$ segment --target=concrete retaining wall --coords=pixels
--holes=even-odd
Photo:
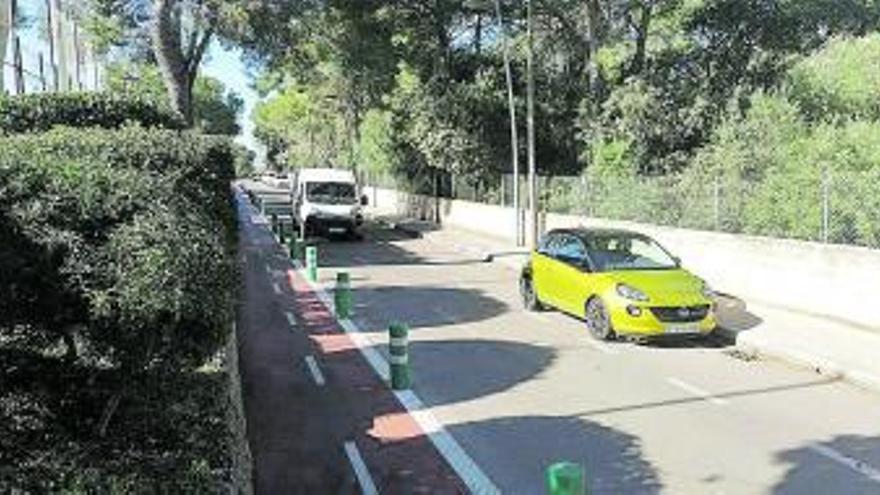
[[[717,290],[735,295],[745,300],[783,307],[803,312],[832,318],[861,327],[880,331],[880,305],[872,301],[880,291],[880,251],[862,248],[674,228],[548,213],[543,220],[545,229],[583,225],[629,228],[652,236],[683,260],[684,265],[704,278]],[[442,224],[475,231],[512,241],[514,233],[514,215],[511,208],[454,200],[440,200],[383,189],[368,189],[374,211],[438,221]]]

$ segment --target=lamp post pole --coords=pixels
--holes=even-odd
[[[537,182],[536,171],[535,144],[534,113],[534,95],[535,91],[533,59],[533,35],[532,0],[527,0],[527,129],[528,151],[528,178],[529,212],[527,224],[528,228],[528,248],[533,249],[537,248],[538,236]]]

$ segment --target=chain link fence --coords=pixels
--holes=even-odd
[[[880,248],[880,168],[863,171],[836,171],[812,167],[794,171],[769,173],[760,179],[744,179],[737,175],[702,175],[694,173],[656,177],[625,177],[590,174],[568,177],[538,177],[539,204],[542,211],[677,227]],[[494,180],[485,180],[475,183],[456,177],[444,177],[439,195],[456,199],[508,206],[513,204],[513,175],[503,175]],[[432,184],[431,180],[397,179],[387,176],[380,179],[371,177],[366,180],[372,185],[431,195],[432,188],[411,186],[420,183]],[[527,207],[527,181],[524,175],[520,181],[520,206]]]

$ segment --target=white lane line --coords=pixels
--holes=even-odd
[[[277,282],[273,282],[272,287],[273,285],[273,290],[277,295],[281,295],[282,293],[282,291],[280,287]]]
[[[821,455],[865,476],[876,483],[880,483],[880,470],[859,460],[846,455],[824,445],[812,445],[808,447],[816,453]]]
[[[470,493],[492,495],[502,493],[485,473],[435,417],[413,391],[398,391],[394,393],[401,405],[406,409],[460,478]],[[350,337],[374,371],[384,382],[390,379],[389,363],[372,344],[368,336],[350,319],[338,320],[340,325]],[[319,284],[313,284],[309,282],[314,292],[326,307],[332,311],[332,299]],[[301,278],[307,280],[300,261],[296,260],[293,265],[300,271]]]
[[[584,337],[582,341],[585,345],[606,355],[618,355],[620,351],[605,343],[596,340],[587,332],[586,328],[583,328]],[[558,325],[559,322],[553,320],[550,316],[539,313],[527,311],[524,311],[523,313],[546,324]]]
[[[667,382],[683,390],[699,397],[719,406],[727,405],[730,401],[718,397],[698,387],[678,379],[669,377],[671,378],[666,378]]]
[[[296,329],[298,325],[296,320],[294,316],[291,312],[285,312],[285,315],[291,329]]]
[[[317,386],[322,387],[325,385],[326,381],[316,361],[313,356],[305,356],[304,359],[313,379]]]
[[[363,495],[378,495],[378,491],[370,475],[367,467],[361,455],[354,442],[350,441],[344,443],[344,449],[355,474]]]

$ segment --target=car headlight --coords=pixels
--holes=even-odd
[[[629,300],[645,302],[649,300],[648,296],[643,292],[631,286],[626,284],[621,283],[616,285],[616,289],[617,293],[622,297]]]

